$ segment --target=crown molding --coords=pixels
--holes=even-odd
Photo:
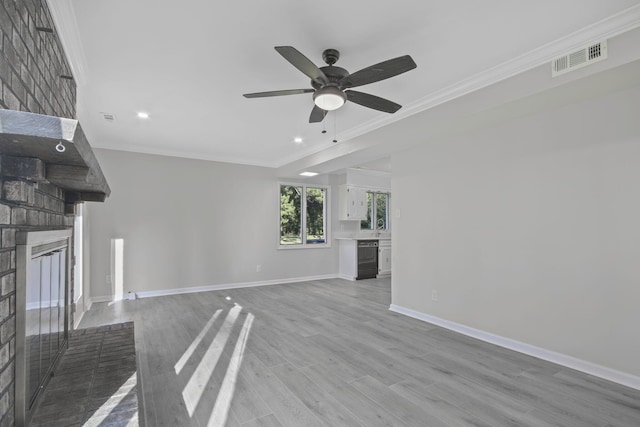
[[[424,97],[408,105],[396,113],[369,121],[338,134],[338,139],[343,142],[388,125],[418,113],[432,108],[535,68],[550,62],[559,57],[598,41],[611,38],[640,27],[640,3],[565,36],[488,69]]]
[[[77,19],[71,0],[46,0],[47,5],[51,14],[56,32],[63,47],[65,56],[70,67],[76,83],[79,86],[86,84],[86,77],[87,63],[77,23]]]
[[[95,149],[110,151],[117,151],[160,156],[212,162],[225,163],[247,166],[260,167],[274,169],[273,165],[269,162],[262,162],[247,158],[226,156],[210,155],[206,153],[198,152],[184,151],[177,149],[170,149],[151,147],[140,144],[124,144],[114,143],[109,145],[97,144],[91,146]]]

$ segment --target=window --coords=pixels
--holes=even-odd
[[[283,184],[280,187],[280,232],[279,243],[281,247],[307,247],[328,245],[327,229],[328,213],[328,188],[321,186],[311,186]]]
[[[388,230],[389,228],[388,214],[389,206],[389,193],[367,192],[367,219],[361,221],[361,229],[366,230]]]

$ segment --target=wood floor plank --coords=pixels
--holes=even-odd
[[[266,403],[263,398],[251,385],[246,377],[240,375],[234,380],[233,396],[229,405],[229,409],[239,423],[243,423],[272,414],[272,410]],[[224,368],[214,370],[214,379],[216,383],[221,384],[223,383],[225,375],[228,375],[228,359],[226,356],[220,365]]]
[[[351,372],[347,370],[341,364],[329,364],[325,365],[316,365],[305,368],[301,370],[307,377],[320,387],[331,394],[360,419],[363,424],[370,427],[402,427],[408,426],[384,407],[387,405],[381,405],[376,402],[365,395],[352,386],[349,382],[355,380],[351,378]]]
[[[564,369],[553,375],[556,379],[564,384],[572,391],[578,389],[587,394],[589,399],[602,403],[609,403],[616,406],[620,405],[624,407],[624,410],[631,413],[636,417],[640,417],[640,397],[638,391],[623,385],[612,383],[603,379],[583,374],[577,371],[570,369]],[[640,425],[639,420],[636,425]]]
[[[428,336],[438,342],[438,347],[446,347],[449,351],[459,355],[464,353],[468,359],[482,360],[486,363],[493,363],[501,366],[500,370],[511,369],[512,373],[529,370],[538,374],[552,375],[562,369],[560,366],[534,357],[501,347],[439,327],[436,327],[428,332]]]
[[[275,366],[283,363],[287,363],[288,361],[276,348],[269,344],[269,340],[262,337],[258,329],[256,329],[254,333],[249,336],[246,352],[253,354],[260,359],[263,364],[268,367]]]
[[[389,369],[385,363],[376,358],[353,349],[352,343],[342,343],[338,340],[334,338],[330,338],[323,335],[319,335],[311,338],[315,342],[337,355],[338,359],[341,360],[354,371],[366,373],[388,385],[396,383],[403,379],[402,375]]]
[[[539,409],[533,409],[519,419],[520,425],[528,425],[544,427],[581,427],[580,421],[573,419],[566,419],[566,417],[553,413]],[[623,426],[626,427],[632,427],[630,426]]]
[[[390,345],[402,346],[402,341],[385,334],[377,334],[373,331],[367,331],[355,326],[344,328],[339,328],[334,324],[336,333],[334,340],[339,344],[355,352],[360,359],[362,363],[368,363],[373,366],[382,366],[385,370],[377,370],[378,374],[383,375],[388,371],[399,374],[401,378],[412,377],[429,384],[435,381],[431,371],[422,369],[423,361],[416,362],[409,357],[411,353],[398,352],[396,348]],[[396,377],[375,376],[386,384],[393,384]],[[362,373],[369,373],[369,370]],[[355,329],[358,333],[354,334]]]
[[[309,340],[294,334],[287,334],[277,331],[269,331],[265,328],[256,327],[253,336],[257,336],[256,340],[264,340],[267,346],[278,353],[282,355],[287,362],[291,363],[297,367],[302,367],[320,362],[310,346]],[[262,320],[258,318],[258,323]]]
[[[167,384],[175,384],[175,374],[168,373],[151,376],[148,382],[152,387],[154,395],[155,425],[160,426],[193,425],[199,425],[196,420],[191,418],[188,413],[181,392],[181,388],[176,388],[172,386],[167,386]]]
[[[598,415],[596,422],[602,422],[604,425],[605,419],[621,425],[636,425],[640,426],[640,400],[631,401],[627,401],[623,399],[614,399],[606,398],[597,392],[582,387],[571,381],[567,381],[555,376],[549,377],[541,377],[533,375],[528,372],[524,372],[520,377],[526,379],[527,383],[534,385],[539,389],[545,389],[557,396],[565,396],[565,399],[569,400],[577,406],[587,407],[595,411]]]
[[[346,408],[329,393],[319,387],[291,365],[285,364],[271,368],[276,375],[315,415],[319,419],[327,425],[336,427],[343,426],[347,427],[364,426]]]
[[[94,305],[81,321],[81,328],[128,321],[135,322],[137,359],[144,418],[148,426],[204,426],[214,419],[216,404],[228,427],[353,425],[378,426],[490,426],[494,427],[595,426],[637,427],[640,423],[640,391],[629,388],[459,334],[388,310],[391,299],[389,278],[351,282],[335,279],[151,298]],[[208,372],[198,378],[197,397],[184,393],[195,372]],[[240,313],[225,327],[225,320],[235,306]],[[197,369],[202,363],[211,364],[207,371]],[[251,328],[243,333],[248,318],[252,319]]]
[[[533,408],[502,395],[481,387],[458,376],[455,381],[443,382],[438,382],[430,385],[413,379],[407,380],[399,384],[405,384],[416,393],[432,399],[441,399],[458,408],[463,412],[467,412],[494,427],[535,427],[535,425],[528,426],[520,421],[521,417]]]
[[[380,347],[396,347],[401,346],[408,352],[419,355],[433,351],[433,347],[437,343],[434,341],[430,341],[427,335],[415,336],[411,334],[397,333],[389,330],[383,325],[379,325],[369,322],[360,322],[353,320],[344,320],[328,317],[323,317],[317,321],[323,325],[326,330],[334,330],[336,335],[345,336],[363,343],[376,344]],[[357,331],[356,335],[353,331]]]
[[[376,402],[380,405],[384,405],[389,411],[409,426],[415,426],[420,427],[424,426],[439,427],[446,427],[447,425],[444,421],[431,414],[424,406],[419,406],[396,393],[389,387],[370,376],[366,376],[351,383],[360,392]]]
[[[254,419],[242,424],[242,427],[283,427],[276,417],[272,414],[266,416]]]
[[[265,366],[254,355],[248,354],[245,358],[243,365],[242,375],[246,378],[248,382],[265,401],[269,406],[275,415],[284,425],[291,426],[305,426],[314,427],[323,425],[319,419],[299,400],[293,392],[289,389]]]
[[[533,384],[526,382],[523,378],[496,371],[490,370],[482,366],[475,361],[459,358],[454,355],[445,356],[437,354],[431,354],[423,357],[434,364],[491,389],[499,393],[509,395],[522,402],[528,402],[533,408],[555,414],[557,419],[568,425],[599,426],[603,423],[598,414],[594,412],[590,413],[584,405],[579,404],[569,396],[563,396],[552,391],[540,388]]]
[[[421,407],[430,414],[445,422],[448,425],[454,427],[495,427],[495,425],[490,424],[472,415],[449,401],[445,400],[436,392],[426,390],[410,380],[407,380],[390,386],[390,389],[407,400]]]

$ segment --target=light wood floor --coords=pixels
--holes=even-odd
[[[83,318],[81,327],[134,320],[144,408],[143,418],[147,425],[186,426],[387,426],[640,426],[640,392],[540,360],[466,337],[389,311],[390,284],[388,279],[351,282],[338,279],[162,297],[95,305]]]

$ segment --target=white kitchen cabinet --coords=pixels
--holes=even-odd
[[[357,240],[353,239],[339,239],[339,269],[340,277],[344,279],[354,281],[358,275],[357,268]]]
[[[391,240],[379,240],[378,257],[378,277],[382,277],[391,275]]]
[[[339,190],[340,196],[339,202],[340,216],[340,220],[362,220],[366,219],[367,213],[367,192],[366,188],[349,185],[342,185]]]

